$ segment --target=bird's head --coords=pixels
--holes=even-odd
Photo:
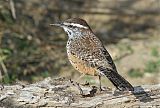
[[[66,33],[67,31],[68,36],[71,37],[78,36],[82,35],[82,31],[85,32],[83,31],[90,30],[90,28],[86,21],[82,19],[78,18],[70,18],[72,19],[65,20],[65,21],[53,24],[49,24],[51,25],[58,26],[63,28]]]

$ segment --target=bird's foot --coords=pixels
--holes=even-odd
[[[101,92],[105,91],[104,90],[100,85],[99,90]]]
[[[99,92],[101,93],[105,91],[111,91],[112,89],[108,87],[101,87],[103,86],[99,87]]]
[[[75,82],[70,79],[71,80],[69,80],[72,85],[76,87],[77,87],[80,92],[80,93],[83,97],[83,90],[81,88],[79,83]]]

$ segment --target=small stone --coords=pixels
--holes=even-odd
[[[5,95],[0,96],[0,101],[2,101],[2,100],[7,98],[9,96],[5,94]]]

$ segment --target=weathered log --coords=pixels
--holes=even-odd
[[[52,78],[47,78],[44,80],[33,84],[25,85],[18,84],[16,85],[1,85],[0,88],[0,107],[14,108],[19,107],[19,108],[23,107],[23,108],[27,107],[31,108],[36,107],[74,107],[74,108],[78,107],[82,107],[86,108],[90,107],[111,108],[132,107],[137,108],[141,107],[144,108],[149,107],[149,108],[153,107],[155,108],[160,107],[160,84],[154,85],[146,85],[134,87],[136,91],[132,92],[123,92],[106,89],[100,93],[97,87],[86,84],[84,85],[75,83],[71,83],[68,79],[64,78],[50,79]],[[79,91],[79,87],[82,89],[83,95]]]

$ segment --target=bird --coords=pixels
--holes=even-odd
[[[134,87],[126,80],[119,74],[113,61],[111,56],[104,46],[100,40],[94,33],[90,27],[84,19],[78,18],[71,18],[57,23],[51,24],[49,25],[56,26],[63,28],[66,33],[67,33],[68,37],[68,39],[66,47],[68,58],[73,67],[81,73],[82,73],[82,76],[86,75],[97,76],[99,77],[99,82],[100,90],[102,90],[101,85],[101,76],[104,76],[109,79],[114,86],[120,91],[134,91]]]

